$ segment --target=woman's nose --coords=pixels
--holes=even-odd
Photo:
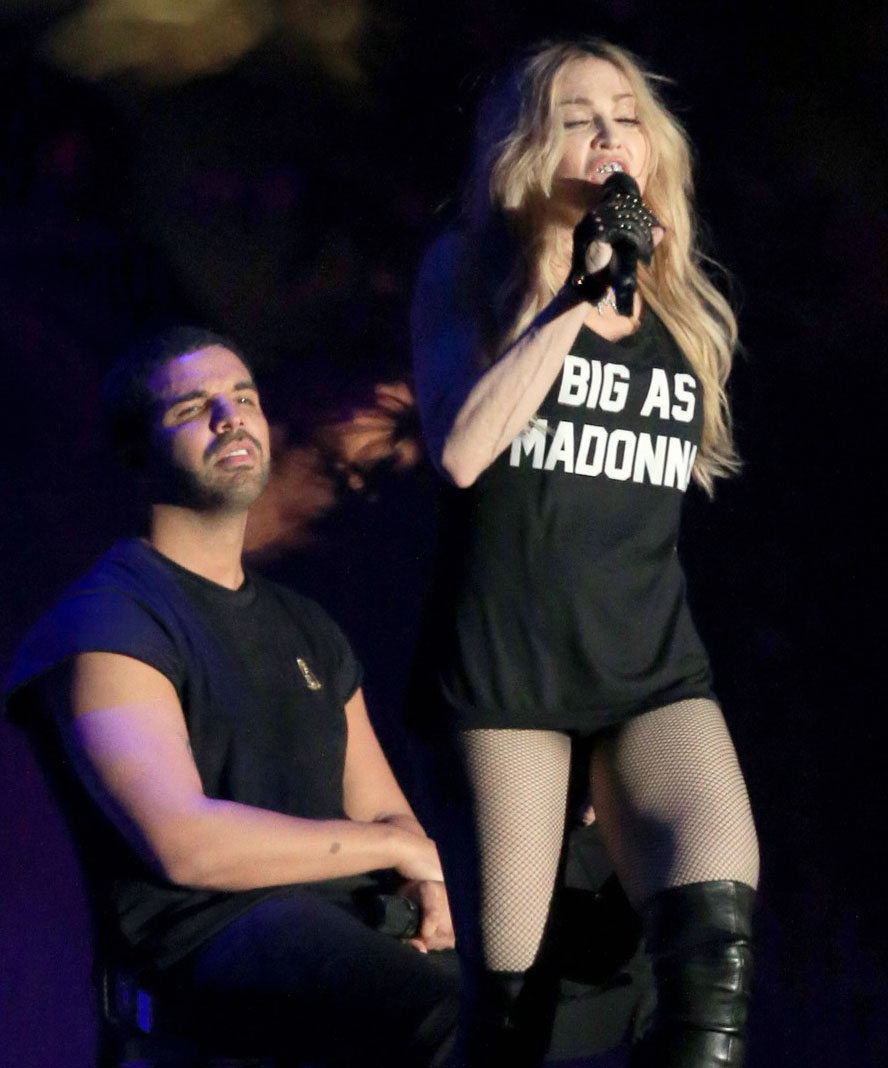
[[[597,116],[594,121],[593,129],[595,142],[600,146],[612,148],[618,147],[620,143],[619,128],[615,122],[606,116]]]

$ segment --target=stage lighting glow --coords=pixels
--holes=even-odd
[[[151,83],[170,84],[228,68],[259,43],[276,23],[276,6],[269,0],[96,0],[54,25],[44,40],[44,49],[59,66],[92,80],[131,74]]]

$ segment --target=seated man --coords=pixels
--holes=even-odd
[[[206,332],[181,328],[139,349],[112,370],[106,385],[107,416],[116,444],[144,484],[150,505],[149,536],[115,545],[30,634],[19,653],[10,684],[12,713],[49,724],[92,810],[90,855],[127,967],[177,993],[193,1027],[225,1047],[323,1064],[409,1066],[444,1064],[452,1046],[458,1003],[456,976],[432,951],[453,946],[453,935],[437,849],[421,828],[390,770],[369,721],[360,688],[360,668],[340,631],[316,604],[241,567],[247,509],[261,492],[269,473],[269,431],[250,370],[230,343]],[[386,870],[422,912],[412,945],[375,930],[363,920],[356,900]]]

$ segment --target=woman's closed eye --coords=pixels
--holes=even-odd
[[[585,110],[577,110],[573,109],[562,116],[562,121],[564,129],[576,129],[586,127],[592,125],[596,117]]]
[[[596,121],[593,117],[567,118],[563,120],[563,128],[566,130],[578,130],[594,126]],[[631,127],[637,127],[641,126],[641,120],[633,116],[622,116],[611,120],[615,123]]]

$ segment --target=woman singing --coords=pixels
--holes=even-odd
[[[701,270],[691,206],[690,152],[684,133],[635,59],[604,41],[580,41],[540,46],[493,87],[481,109],[475,155],[459,225],[432,245],[421,268],[413,314],[416,383],[427,442],[437,466],[455,487],[446,621],[437,669],[472,793],[479,855],[484,998],[468,1053],[471,1064],[527,1063],[518,996],[541,945],[562,845],[572,740],[592,741],[590,784],[595,811],[619,877],[642,916],[659,995],[654,1023],[634,1051],[633,1065],[661,1068],[737,1068],[743,1063],[750,970],[750,916],[758,873],[757,840],[742,773],[711,685],[707,657],[690,617],[676,544],[684,492],[693,478],[706,492],[737,467],[724,388],[737,334],[732,310]]]

